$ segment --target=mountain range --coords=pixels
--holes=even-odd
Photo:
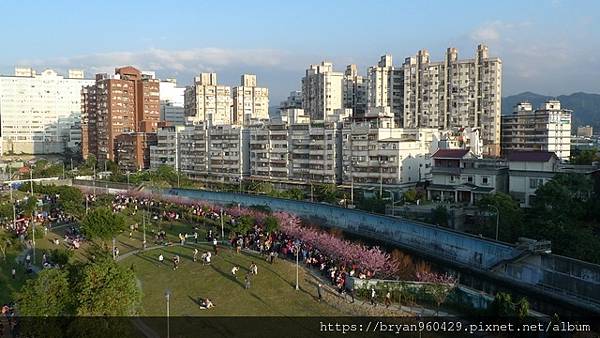
[[[595,128],[600,128],[600,94],[595,94],[579,92],[568,95],[551,96],[547,96],[529,92],[526,92],[502,98],[502,114],[504,115],[513,113],[513,108],[517,103],[526,101],[532,103],[534,109],[539,108],[547,99],[558,99],[561,103],[562,108],[573,110],[572,121],[573,126],[591,125]]]

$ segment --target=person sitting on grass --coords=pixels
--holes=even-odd
[[[209,309],[215,307],[215,306],[210,299],[206,298],[206,299],[201,301],[200,304],[200,309]]]

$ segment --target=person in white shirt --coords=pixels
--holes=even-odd
[[[231,271],[231,272],[235,279],[236,278],[237,280],[237,276],[236,274],[238,270],[239,272],[239,268],[238,266],[234,266]]]

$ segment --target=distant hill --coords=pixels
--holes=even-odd
[[[573,111],[573,123],[575,126],[586,125],[591,125],[600,130],[600,94],[594,94],[579,92],[568,95],[561,95],[557,97],[550,96],[546,96],[530,92],[522,93],[502,98],[502,115],[511,114],[515,105],[520,102],[526,101],[532,103],[534,108],[538,108],[548,99],[557,99],[561,102],[561,106],[565,108]]]

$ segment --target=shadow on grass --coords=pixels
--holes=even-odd
[[[234,282],[240,286],[242,288],[244,288],[244,284],[239,280],[233,276],[234,275],[222,271],[211,264],[212,269],[217,272],[221,275]]]

